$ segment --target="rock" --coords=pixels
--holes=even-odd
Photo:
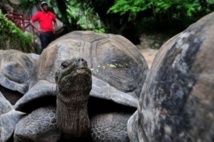
[[[179,34],[171,38],[162,46],[153,62],[150,72],[146,80],[140,96],[140,106],[133,116],[129,120],[128,125],[129,131],[128,129],[129,136],[132,142],[142,142],[146,141],[159,142],[200,142],[198,141],[214,142],[214,64],[213,60],[214,50],[213,46],[214,44],[214,13],[211,13],[198,21]]]

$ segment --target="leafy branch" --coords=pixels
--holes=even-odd
[[[21,50],[25,52],[33,52],[34,50],[32,46],[33,35],[31,34],[25,33],[20,29],[11,21],[8,20],[5,15],[4,16],[0,10],[0,35],[1,33],[0,40],[0,48],[3,49],[14,49]]]

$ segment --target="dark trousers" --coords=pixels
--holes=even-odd
[[[44,33],[40,33],[40,38],[41,42],[42,50],[48,46],[48,44],[54,40],[55,40],[55,36],[53,32],[42,32]]]

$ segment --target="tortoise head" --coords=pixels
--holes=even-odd
[[[89,126],[90,124],[87,111],[87,107],[88,103],[89,95],[92,85],[92,83],[91,70],[88,68],[87,63],[84,59],[80,58],[74,58],[70,60],[66,60],[61,63],[61,69],[57,72],[55,77],[57,86],[57,114],[56,112],[57,125],[61,132],[67,135],[74,137],[83,137],[87,135]]]

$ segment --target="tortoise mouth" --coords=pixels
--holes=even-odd
[[[85,67],[78,67],[74,69],[73,74],[76,75],[83,75],[86,74],[84,75],[90,74],[91,76],[91,70],[89,68]]]
[[[76,73],[81,74],[87,74],[88,72],[87,68],[83,67],[80,67],[76,69]]]
[[[85,67],[80,67],[73,69],[73,71],[69,74],[65,75],[61,78],[58,80],[58,84],[59,88],[62,88],[60,89],[70,91],[73,90],[79,91],[84,90],[89,90],[87,89],[91,88],[92,84],[91,73],[90,69]]]

